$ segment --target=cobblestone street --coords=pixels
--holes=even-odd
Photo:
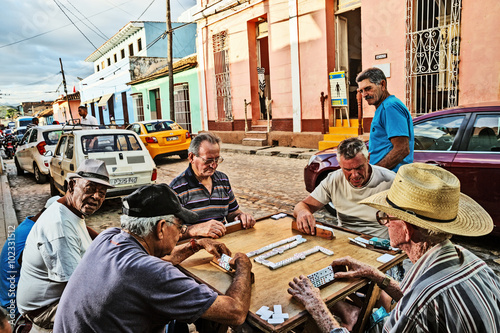
[[[280,212],[291,213],[295,204],[307,196],[303,180],[303,169],[307,162],[307,159],[300,159],[226,152],[222,154],[225,159],[218,169],[228,175],[240,206],[243,211],[251,213],[257,218]],[[50,196],[49,184],[36,184],[33,174],[18,176],[12,160],[7,160],[8,176],[17,217],[20,223],[26,216],[36,214],[44,205],[46,201]],[[87,219],[87,223],[98,232],[112,226],[119,227],[119,222],[121,210],[121,199],[107,199],[100,210]],[[472,250],[484,260],[500,275],[500,265],[492,260],[498,260],[500,252],[496,243],[492,240],[462,238],[454,241]],[[158,183],[163,182],[167,184],[188,166],[187,160],[181,160],[176,156],[161,160],[157,163],[158,171]],[[327,223],[333,223],[333,219],[324,209],[315,214],[318,220]]]

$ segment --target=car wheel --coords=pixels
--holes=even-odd
[[[186,152],[181,153],[179,155],[180,159],[187,159],[188,157],[188,153]]]
[[[24,170],[21,167],[16,157],[15,160],[14,160],[17,171],[17,175],[20,176],[24,174]]]
[[[335,217],[337,217],[337,212],[332,203],[330,201],[328,204],[324,206],[327,211],[332,215]]]
[[[55,185],[54,180],[51,176],[49,179],[50,189],[50,195],[53,196],[59,195],[59,192]]]
[[[34,165],[34,171],[35,179],[38,184],[42,184],[46,182],[47,180],[47,175],[42,174],[38,167],[36,163]]]

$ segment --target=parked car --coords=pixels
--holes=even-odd
[[[418,117],[413,120],[415,137],[414,150],[414,161],[438,165],[455,174],[461,182],[461,191],[475,200],[491,215],[495,224],[493,235],[500,237],[500,187],[496,186],[500,181],[500,105],[492,106],[477,106],[461,107],[435,112]],[[328,173],[338,169],[339,167],[336,157],[336,149],[328,149],[319,152],[312,156],[304,170],[304,178],[307,191],[311,192],[324,179]]]
[[[122,129],[95,129],[77,131],[62,134],[50,162],[50,195],[65,194],[67,190],[67,174],[75,172],[84,159],[97,159],[105,162],[110,178],[110,184],[116,186],[107,191],[107,198],[121,196],[129,194],[141,186],[155,183],[157,176],[156,165],[138,135],[130,131]]]
[[[143,121],[130,124],[126,129],[131,130],[138,134],[148,150],[153,159],[174,155],[178,155],[182,159],[186,159],[188,156],[188,149],[191,142],[191,135],[189,132],[173,121],[169,120],[152,120],[150,121]]]
[[[47,181],[49,173],[49,163],[59,139],[62,133],[66,130],[72,131],[80,128],[70,127],[65,127],[61,125],[49,125],[45,126],[38,126],[28,129],[25,134],[18,143],[17,150],[15,154],[15,163],[18,175],[23,175],[25,171],[29,172],[34,174],[36,182],[41,184]]]

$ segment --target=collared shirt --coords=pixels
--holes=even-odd
[[[459,246],[454,245],[448,240],[435,246],[425,253],[413,266],[406,275],[401,285],[404,296],[399,301],[384,326],[384,332],[500,332],[500,278],[480,259],[469,251]]]
[[[239,206],[232,190],[228,177],[224,173],[217,171],[211,176],[212,180],[212,193],[209,193],[206,187],[200,183],[196,177],[190,164],[187,169],[173,180],[169,185],[178,195],[181,203],[183,207],[197,213],[199,217],[198,223],[202,223],[212,219],[220,221],[224,221],[228,214],[239,209]]]

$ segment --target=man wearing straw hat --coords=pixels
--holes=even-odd
[[[480,236],[490,233],[493,228],[492,219],[484,209],[472,199],[461,193],[459,180],[451,173],[441,168],[421,163],[401,166],[390,189],[365,199],[362,203],[378,209],[377,216],[379,223],[388,226],[391,246],[403,249],[414,264],[400,285],[373,267],[348,257],[334,260],[332,266],[347,266],[348,271],[335,273],[335,278],[369,278],[397,302],[389,317],[384,318],[383,332],[500,332],[500,279],[483,261],[467,250],[450,242],[451,235]],[[332,317],[318,291],[305,276],[300,276],[291,282],[288,292],[304,304],[324,332],[348,332]]]

